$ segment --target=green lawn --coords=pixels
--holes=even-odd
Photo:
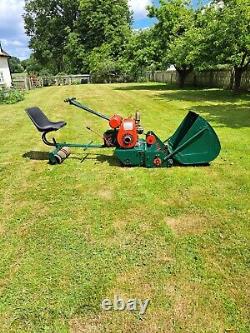
[[[0,332],[80,332],[133,332],[238,333],[249,333],[249,250],[250,120],[249,95],[236,96],[221,90],[174,90],[158,84],[129,84],[124,85],[91,85],[43,88],[32,91],[26,95],[25,101],[11,106],[0,106],[0,125],[1,149],[0,166],[1,194],[0,217],[1,254],[0,263]],[[128,116],[140,110],[145,130],[154,130],[163,140],[171,135],[190,109],[199,113],[211,123],[221,139],[223,153],[210,167],[176,167],[169,169],[121,168],[112,156],[112,151],[94,150],[82,161],[86,154],[77,149],[64,164],[59,166],[48,166],[46,159],[49,148],[43,145],[40,136],[24,112],[25,107],[37,105],[41,107],[52,120],[65,120],[69,125],[55,135],[59,139],[78,142],[101,141],[98,137],[86,131],[84,127],[89,125],[101,134],[107,127],[106,122],[82,111],[64,104],[63,99],[73,96],[107,115],[115,113]],[[125,298],[151,299],[147,313],[143,317],[137,312],[106,312],[100,309],[101,301],[106,297],[113,299],[115,294]]]

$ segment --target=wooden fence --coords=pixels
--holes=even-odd
[[[231,70],[210,70],[212,71],[194,72],[190,73],[187,77],[185,81],[186,85],[202,87],[217,88],[229,88],[231,83],[232,75]],[[155,72],[148,72],[146,75],[147,80],[155,82],[160,82],[164,83],[177,84],[179,80],[177,71],[157,71]],[[243,75],[241,82],[241,88],[245,90],[250,90],[250,71],[246,71]]]
[[[13,75],[12,80],[13,86],[18,89],[21,90],[30,90],[36,88],[48,86],[70,85],[90,83],[91,81],[91,76],[87,74],[82,74],[84,75],[76,75],[54,76],[45,77],[25,76],[17,76]]]
[[[88,74],[81,75],[73,75],[57,76],[43,77],[13,76],[13,84],[17,89],[30,90],[38,87],[51,86],[81,84],[94,82],[98,82]],[[200,87],[219,88],[229,88],[232,80],[232,75],[230,70],[210,70],[212,71],[194,72],[190,73],[187,77],[185,83],[187,85]],[[178,75],[176,71],[170,70],[172,71],[158,71],[146,73],[146,80],[156,82],[168,83],[173,84],[177,84],[179,80]],[[245,90],[250,90],[250,70],[245,72],[244,73],[241,82],[241,88]],[[115,78],[111,77],[107,82],[131,82],[131,80],[124,77]]]

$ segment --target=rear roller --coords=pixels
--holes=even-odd
[[[71,152],[70,148],[66,147],[63,147],[63,148],[55,150],[54,152],[50,153],[49,158],[49,162],[52,164],[61,164],[70,156]]]

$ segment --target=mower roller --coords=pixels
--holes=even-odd
[[[219,155],[221,149],[220,142],[215,132],[208,122],[196,113],[190,111],[176,131],[171,137],[163,142],[153,131],[149,131],[145,134],[145,138],[140,137],[144,132],[140,120],[140,114],[136,113],[135,117],[123,118],[116,114],[111,117],[99,113],[80,103],[74,98],[69,98],[64,102],[84,110],[108,122],[110,127],[103,135],[103,144],[93,144],[92,140],[89,144],[67,143],[59,143],[53,138],[52,142],[48,141],[47,134],[58,130],[66,126],[66,122],[62,121],[52,123],[38,107],[34,107],[26,109],[28,115],[36,127],[38,131],[42,133],[42,139],[45,144],[49,146],[53,146],[54,150],[49,155],[49,162],[52,164],[61,164],[64,160],[70,156],[70,148],[81,148],[85,150],[92,148],[115,148],[114,154],[123,166],[143,166],[148,168],[159,167],[170,167],[174,165],[207,165]],[[88,126],[87,130],[91,130]]]

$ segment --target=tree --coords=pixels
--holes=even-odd
[[[85,49],[81,42],[79,34],[75,32],[71,32],[69,29],[65,44],[64,51],[63,61],[64,65],[64,69],[66,73],[75,74],[83,73],[89,70],[88,62]]]
[[[34,57],[40,64],[49,69],[56,74],[63,71],[77,71],[88,70],[88,64],[86,60],[93,49],[101,47],[104,44],[109,45],[112,58],[117,59],[123,51],[130,33],[131,17],[127,0],[42,0],[25,0],[25,12],[24,16],[26,32],[31,37],[30,42],[30,46],[34,51]]]
[[[89,56],[89,63],[90,73],[94,76],[94,80],[97,82],[105,82],[110,81],[112,75],[118,74],[117,73],[118,65],[116,61],[112,58],[110,50],[109,44],[103,44],[101,47],[97,48],[97,47],[93,49]]]
[[[111,54],[114,58],[118,58],[124,49],[131,32],[131,24],[132,20],[128,5],[128,0],[80,0],[80,15],[77,21],[77,30],[80,36],[82,42],[87,52],[99,47],[103,44],[109,45]]]
[[[11,73],[21,73],[25,70],[24,69],[19,58],[15,57],[11,57],[9,60],[9,64]]]
[[[136,79],[143,75],[146,70],[154,70],[157,65],[157,46],[158,46],[157,42],[154,38],[152,29],[146,29],[144,30],[136,31],[132,33],[122,57],[123,65],[123,71],[127,74]]]
[[[25,0],[25,12],[24,16],[26,33],[31,37],[30,42],[30,46],[34,51],[34,57],[42,66],[47,68],[55,74],[63,70],[63,53],[66,38],[68,33],[66,28],[69,28],[73,30],[75,21],[77,18],[79,11],[79,0],[70,1],[72,0],[45,0],[41,1],[37,0]]]
[[[183,89],[188,74],[192,72],[194,68],[194,60],[193,55],[194,47],[194,41],[195,35],[193,32],[192,27],[186,31],[180,36],[176,37],[169,45],[169,50],[166,57],[170,63],[174,64],[179,77],[179,86]]]
[[[190,6],[190,2],[185,0],[160,0],[160,7],[152,6],[148,8],[150,17],[155,17],[158,21],[154,28],[154,37],[158,40],[159,60],[164,68],[165,68],[172,64],[174,65],[178,73],[180,86],[183,87],[187,76],[193,69],[192,57],[188,55],[192,52],[194,46],[193,39],[193,28],[195,20],[195,10]]]
[[[43,67],[38,63],[33,54],[32,54],[29,59],[23,60],[21,63],[25,71],[29,74],[39,74],[43,69]]]
[[[198,51],[196,53],[196,63],[199,68],[205,68],[217,65],[230,65],[233,70],[233,76],[232,85],[234,90],[237,91],[240,89],[241,79],[243,74],[248,68],[250,61],[250,4],[248,0],[226,0],[222,1],[214,0],[209,6],[202,10],[199,16],[199,27],[197,30],[196,46]]]

